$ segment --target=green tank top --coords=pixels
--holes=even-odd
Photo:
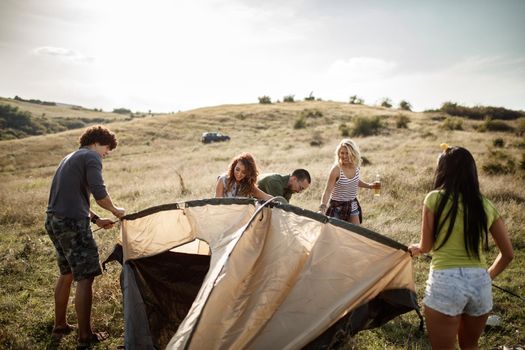
[[[484,257],[481,240],[479,247],[479,252],[480,260],[473,256],[469,257],[465,249],[463,229],[463,208],[461,203],[459,203],[458,213],[450,236],[446,243],[437,250],[433,250],[432,257],[431,268],[436,270],[463,267],[476,267],[487,268],[485,256]],[[497,210],[489,200],[483,197],[483,202],[487,218],[487,226],[489,229],[492,225],[500,216]],[[437,211],[438,202],[443,192],[435,190],[428,193],[424,201],[424,205],[434,213]],[[439,246],[444,239],[449,226],[450,221],[448,219],[438,233],[434,247]],[[451,198],[446,205],[444,211],[446,213],[451,208],[452,202]]]

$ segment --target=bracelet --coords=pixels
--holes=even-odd
[[[91,223],[96,224],[97,221],[100,217],[98,215],[94,214],[91,218],[91,220],[90,218]]]

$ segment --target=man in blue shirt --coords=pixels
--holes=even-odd
[[[105,127],[95,126],[86,130],[80,138],[80,148],[65,157],[58,166],[52,182],[48,204],[45,228],[55,247],[60,274],[55,289],[55,321],[52,336],[57,337],[70,332],[71,326],[67,323],[66,314],[72,281],[76,280],[75,308],[78,321],[78,336],[79,346],[87,346],[105,339],[108,335],[104,332],[93,332],[91,326],[92,286],[95,277],[101,274],[98,249],[90,227],[90,221],[100,227],[107,229],[113,227],[113,221],[108,218],[99,218],[90,208],[90,194],[96,199],[97,204],[119,218],[125,214],[125,210],[114,205],[106,189],[102,175],[102,160],[118,145],[115,135]]]

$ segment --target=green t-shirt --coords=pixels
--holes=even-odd
[[[285,198],[289,202],[291,198],[293,192],[287,188],[290,175],[282,175],[273,173],[271,174],[262,174],[259,178],[257,185],[259,189],[268,194],[272,196],[280,196]]]
[[[465,249],[463,229],[463,209],[460,201],[458,209],[458,214],[455,221],[453,229],[449,238],[446,243],[437,250],[433,250],[431,268],[435,270],[464,267],[476,267],[487,268],[485,257],[483,254],[482,243],[480,240],[479,251],[480,258],[479,260],[474,256],[469,257]],[[483,203],[487,218],[487,227],[490,228],[495,220],[500,217],[499,213],[492,203],[483,196]],[[438,201],[441,196],[441,191],[435,190],[428,193],[424,201],[424,205],[434,213],[437,211]],[[449,227],[450,219],[447,220],[438,234],[434,247],[439,246],[443,240]],[[444,208],[444,213],[448,212],[452,204],[451,198]]]

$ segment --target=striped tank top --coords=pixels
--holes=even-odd
[[[360,176],[360,169],[356,168],[355,174],[352,179],[348,179],[345,175],[341,167],[339,177],[332,191],[330,199],[337,201],[351,201],[355,199],[357,195],[358,187]]]

